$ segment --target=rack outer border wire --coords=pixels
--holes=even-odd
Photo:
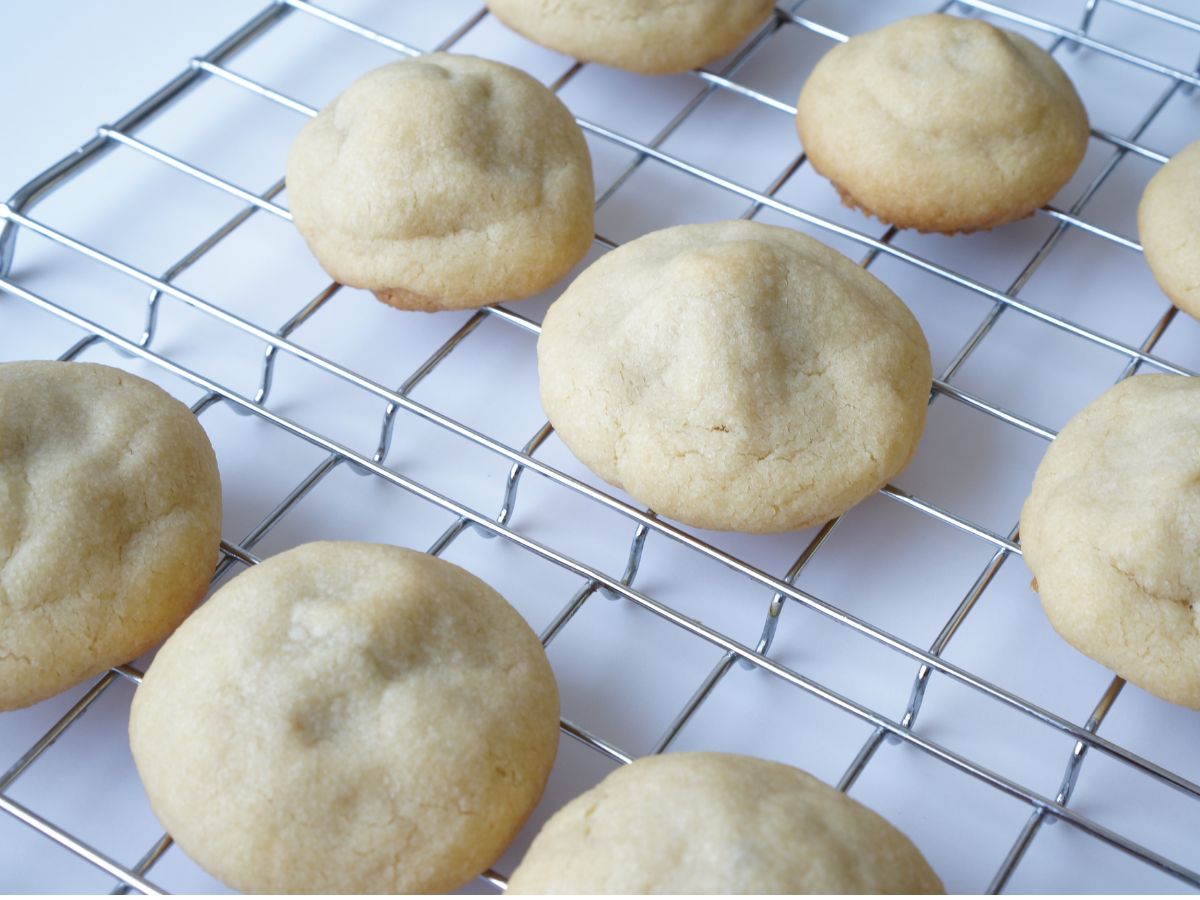
[[[658,740],[652,752],[663,752],[735,663],[759,668],[873,725],[873,732],[845,771],[838,789],[848,790],[884,742],[907,744],[1031,806],[1031,813],[989,886],[990,893],[1002,890],[1042,825],[1062,820],[1197,889],[1200,873],[1081,815],[1068,806],[1084,758],[1094,749],[1198,801],[1199,785],[1099,736],[1097,731],[1125,684],[1115,676],[1082,728],[941,658],[942,653],[1004,562],[1020,551],[1017,527],[999,535],[889,484],[883,495],[993,545],[994,553],[927,651],[889,634],[795,587],[796,578],[837,526],[838,518],[821,528],[781,580],[540,461],[533,455],[552,432],[546,422],[521,449],[509,447],[410,399],[409,393],[488,317],[534,333],[538,324],[500,305],[479,310],[394,391],[290,341],[288,336],[340,289],[331,283],[273,333],[172,285],[173,280],[258,212],[292,218],[274,199],[284,188],[282,179],[256,194],[137,139],[134,133],[208,77],[223,80],[302,115],[315,115],[313,108],[235,72],[227,63],[290,14],[303,14],[410,57],[423,51],[304,0],[275,0],[144,101],[20,188],[0,209],[0,290],[87,332],[59,357],[71,360],[97,341],[162,368],[206,392],[192,409],[198,415],[218,401],[245,415],[255,415],[329,453],[239,542],[224,541],[215,579],[234,565],[254,565],[253,546],[328,473],[340,465],[386,480],[454,514],[456,520],[428,549],[438,555],[469,527],[507,540],[586,579],[540,636],[547,644],[597,591],[633,602],[725,651]],[[715,90],[730,91],[792,116],[796,108],[737,82],[731,77],[781,27],[801,27],[836,42],[848,36],[796,14],[806,0],[790,0],[718,71],[694,70],[703,87],[649,142],[640,142],[585,119],[576,120],[586,132],[635,152],[635,158],[596,201],[600,206],[649,158],[747,200],[746,219],[767,208],[864,245],[864,267],[886,254],[990,299],[992,308],[934,383],[931,403],[944,396],[1047,441],[1054,431],[959,388],[950,381],[1004,313],[1016,312],[1127,357],[1122,379],[1145,365],[1175,374],[1196,374],[1152,353],[1177,311],[1170,307],[1138,346],[1131,346],[1018,300],[1016,295],[1069,229],[1082,229],[1128,251],[1141,252],[1139,243],[1082,219],[1082,210],[1122,159],[1132,153],[1162,165],[1168,157],[1138,142],[1143,132],[1173,96],[1200,86],[1200,74],[1167,66],[1090,37],[1087,30],[1099,4],[1108,3],[1200,34],[1200,23],[1139,0],[1082,0],[1080,26],[1070,30],[984,0],[949,0],[941,9],[969,14],[988,14],[1044,32],[1069,50],[1086,48],[1169,78],[1170,84],[1127,137],[1092,128],[1092,139],[1112,147],[1112,155],[1068,211],[1047,206],[1038,212],[1057,224],[1008,290],[1002,292],[891,244],[895,227],[877,239],[782,202],[775,195],[806,161],[802,152],[760,192],[666,154],[659,147]],[[117,146],[131,148],[245,202],[244,208],[157,278],[28,216],[40,200]],[[1058,793],[1047,798],[912,731],[933,672],[952,679],[1076,739]],[[855,702],[774,661],[767,653],[786,602],[797,602],[906,656],[919,667],[902,716],[892,718]],[[761,639],[751,648],[682,614],[633,588],[645,539],[652,530],[749,577],[771,591]],[[18,232],[25,228],[148,286],[145,330],[133,341],[22,287],[11,276]],[[528,469],[623,514],[636,524],[624,573],[619,579],[587,566],[510,528],[520,481]],[[383,466],[400,408],[448,430],[512,462],[499,513],[490,517]],[[265,408],[277,355],[281,350],[386,401],[378,449],[370,459]],[[243,396],[151,350],[160,302],[166,295],[260,339],[266,346],[259,389],[253,398]],[[165,834],[130,868],[112,859],[8,796],[7,790],[117,679],[140,680],[141,672],[126,664],[106,673],[0,777],[0,808],[117,879],[116,892],[162,893],[145,875],[172,843]],[[629,753],[564,719],[564,733],[618,762],[630,762]],[[433,49],[449,49],[488,15],[480,8]],[[581,70],[577,61],[550,86],[557,91]],[[491,870],[480,877],[502,889],[505,877]],[[615,243],[597,234],[597,242],[610,249]]]

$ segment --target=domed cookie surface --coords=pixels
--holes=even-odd
[[[1026,38],[977,20],[933,14],[911,17],[854,37],[826,53],[804,83],[798,103],[797,127],[806,155],[817,171],[833,182],[844,202],[899,227],[950,233],[984,229],[1027,216],[1049,201],[1074,173],[1086,150],[1089,130],[1086,112],[1068,77],[1054,59]]]
[[[930,353],[920,326],[902,302],[877,279],[836,252],[797,231],[744,221],[678,226],[646,235],[603,256],[578,277],[548,310],[537,346],[542,404],[563,442],[588,468],[661,514],[700,527],[751,532],[786,531],[824,522],[868,496],[908,463],[922,433],[931,381]]]
[[[296,226],[323,268],[339,282],[373,291],[382,301],[401,308],[430,310],[474,307],[535,294],[562,278],[589,248],[593,237],[593,187],[590,157],[581,132],[568,111],[548,89],[517,68],[470,56],[434,53],[384,66],[361,77],[302,128],[293,143],[287,163],[287,197]]]
[[[1157,172],[1145,189],[1138,210],[1138,228],[1146,260],[1160,286],[1176,306],[1195,317],[1200,317],[1200,140],[1184,148]]]
[[[479,873],[497,859],[540,797],[558,745],[558,699],[554,678],[540,643],[521,616],[486,584],[453,564],[413,551],[377,544],[325,542],[306,544],[273,557],[234,577],[182,626],[154,659],[133,701],[129,732],[134,758],[155,814],[189,856],[228,885],[250,893],[413,893],[451,890]]]
[[[1069,421],[1046,451],[1021,514],[1020,533],[1024,560],[1035,575],[1037,592],[1051,624],[1069,643],[1129,681],[1168,701],[1200,710],[1200,560],[1195,549],[1200,538],[1200,381],[1179,376],[1141,375],[1127,379],[1100,396]]]
[[[732,51],[772,14],[772,0],[553,0],[488,0],[488,8],[506,25],[541,45],[581,60],[592,61],[647,74],[662,74],[686,71]]]
[[[943,893],[941,882],[909,840],[877,814],[797,768],[748,756],[694,752],[645,757],[616,770],[594,788],[568,803],[546,823],[510,879],[507,893],[612,894],[754,894]]]
[[[114,666],[131,661],[168,636],[204,596],[218,558],[221,521],[221,486],[214,452],[205,432],[186,406],[152,383],[119,369],[88,363],[33,361],[0,364],[0,710],[28,706]]]

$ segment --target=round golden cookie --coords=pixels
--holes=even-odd
[[[294,222],[320,264],[336,281],[373,291],[383,302],[405,309],[435,310],[474,307],[535,294],[562,278],[587,251],[593,238],[594,191],[589,153],[582,134],[568,110],[548,89],[517,68],[470,56],[434,53],[384,66],[361,77],[304,126],[294,140],[287,162],[287,195]]]
[[[1033,573],[1044,610],[1056,631],[1076,648],[1138,686],[1168,701],[1200,709],[1200,558],[1195,551],[1200,535],[1200,380],[1171,375],[1144,375],[1128,379],[1105,392],[1070,420],[1050,446],[1035,475],[1032,490],[1022,509],[1020,528],[1023,557]]]
[[[545,824],[507,884],[508,894],[756,894],[943,893],[942,883],[910,841],[877,814],[797,768],[751,757],[720,753],[694,752],[645,757],[616,770],[595,787],[565,805]]]
[[[1138,210],[1138,227],[1146,261],[1159,285],[1176,306],[1193,316],[1200,318],[1200,139],[1184,148],[1159,170],[1146,186]]]
[[[808,158],[817,171],[832,181],[845,202],[898,227],[950,233],[985,229],[1029,215],[1049,201],[1074,173],[1086,151],[1089,129],[1086,112],[1069,79],[1053,58],[1026,38],[977,20],[933,14],[912,17],[854,37],[824,55],[803,86],[798,103],[797,128]]]
[[[96,364],[32,361],[0,364],[0,711],[23,707],[50,697],[87,678],[134,659],[165,638],[187,616],[205,593],[219,555],[222,489],[213,450],[204,431],[187,407],[152,383],[121,370]]]
[[[908,463],[922,434],[931,382],[930,353],[920,326],[902,302],[876,278],[835,251],[795,231],[742,220],[670,228],[648,234],[605,255],[583,272],[548,310],[537,347],[542,405],[563,442],[588,468],[663,515],[700,527],[749,532],[787,531],[825,522],[869,495]]]
[[[486,0],[490,11],[509,27],[537,43],[580,60],[591,61],[646,74],[662,74],[688,71],[733,50],[772,14],[774,0]]]
[[[223,882],[242,891],[257,893],[412,893],[450,890],[478,874],[500,855],[541,796],[558,744],[558,698],[554,677],[539,640],[517,612],[489,586],[457,566],[412,550],[366,543],[322,542],[299,546],[256,565],[224,586],[161,648],[134,697],[129,734],[135,761],[155,814],[188,855]]]

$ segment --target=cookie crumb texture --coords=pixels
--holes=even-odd
[[[1041,603],[1054,629],[1072,645],[1132,683],[1170,702],[1200,709],[1200,558],[1195,551],[1200,535],[1200,380],[1168,375],[1143,375],[1130,378],[1105,392],[1068,422],[1045,454],[1020,517],[1023,557],[1034,574]]]
[[[371,290],[383,301],[399,308],[430,310],[474,307],[535,294],[562,278],[587,251],[592,241],[594,192],[590,158],[582,133],[559,98],[527,74],[507,65],[470,56],[434,53],[384,66],[361,77],[302,128],[293,143],[287,163],[287,194],[295,224],[323,268],[340,283]]]
[[[488,9],[507,26],[539,44],[572,57],[646,74],[663,74],[687,71],[734,50],[753,30],[768,19],[774,6],[773,0],[488,0]]]
[[[285,551],[240,574],[222,588],[180,628],[154,659],[132,703],[130,737],[134,758],[155,814],[188,855],[229,886],[252,893],[406,893],[450,890],[478,874],[499,856],[541,796],[558,744],[558,695],[541,643],[518,613],[487,585],[456,566],[415,551],[375,544],[320,542]]]
[[[1195,141],[1179,152],[1155,174],[1144,191],[1138,210],[1138,228],[1146,259],[1158,284],[1176,306],[1194,317],[1200,318],[1200,141]]]
[[[799,769],[779,763],[733,754],[693,752],[646,757],[616,770],[594,788],[571,801],[546,823],[509,881],[507,894],[764,894],[768,893],[823,894],[941,894],[943,885],[911,842],[877,814]]]
[[[586,466],[658,513],[699,527],[750,532],[787,531],[824,522],[868,496],[908,463],[922,434],[931,382],[930,352],[919,325],[904,304],[878,280],[835,251],[796,231],[752,222],[736,221],[675,227],[651,233],[605,255],[581,274],[549,309],[537,347],[542,404],[561,439]]]
[[[1049,201],[1074,173],[1086,151],[1089,129],[1086,112],[1068,76],[1051,56],[1024,37],[973,19],[934,14],[904,19],[880,29],[858,35],[829,51],[818,63],[803,86],[798,103],[797,128],[808,158],[817,171],[833,182],[846,204],[902,228],[951,233],[985,229],[1025,217]]]
[[[33,361],[0,364],[0,710],[20,708],[50,697],[83,680],[139,656],[168,635],[198,603],[206,590],[218,556],[221,518],[221,489],[216,460],[207,436],[187,407],[152,383],[118,369],[95,364]]]

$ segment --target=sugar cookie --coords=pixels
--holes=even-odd
[[[1200,139],[1185,147],[1157,172],[1145,188],[1138,210],[1138,228],[1146,260],[1159,285],[1176,306],[1194,317],[1200,318]]]
[[[381,67],[358,79],[299,131],[287,161],[287,195],[294,222],[323,268],[339,282],[371,290],[383,301],[399,308],[429,310],[473,307],[535,294],[562,278],[589,248],[593,237],[594,191],[588,147],[571,114],[549,90],[519,69],[471,56],[435,53]]]
[[[930,354],[921,328],[903,303],[877,279],[833,250],[793,230],[743,221],[673,227],[646,235],[605,255],[578,277],[548,310],[537,346],[542,404],[561,439],[591,470],[662,514],[699,527],[752,532],[784,531],[822,523],[868,496],[908,463],[922,433],[931,381]]]
[[[158,653],[135,696],[129,726],[133,754],[153,810],[187,854],[228,885],[250,893],[412,893],[450,890],[479,873],[498,857],[541,796],[558,744],[558,699],[554,678],[538,638],[497,592],[459,567],[424,554],[385,545],[322,541],[283,552],[236,576],[187,621]]]
[[[1038,468],[1021,516],[1020,531],[1024,560],[1035,575],[1038,594],[1052,626],[1073,646],[1143,689],[1172,702],[1200,710],[1200,559],[1195,550],[1200,533],[1200,380],[1171,375],[1144,375],[1130,378],[1105,392],[1070,420],[1050,446]]]
[[[187,407],[152,383],[121,370],[97,364],[33,361],[0,364],[0,710],[26,706],[47,698],[110,667],[131,661],[168,636],[205,594],[218,557],[221,520],[221,488],[214,451],[204,431]]]
[[[686,71],[732,51],[772,14],[773,0],[552,0],[487,0],[490,11],[513,30],[546,47],[581,60],[592,61],[647,74],[662,74]]]
[[[617,769],[596,787],[568,803],[545,824],[508,883],[508,893],[607,894],[758,894],[943,893],[941,882],[912,843],[877,814],[797,768],[752,757],[718,753],[693,752],[647,757]]]
[[[1086,112],[1068,77],[1050,55],[1025,38],[978,20],[933,14],[912,17],[854,37],[826,53],[804,84],[798,103],[797,126],[807,157],[817,171],[833,182],[845,202],[898,227],[950,233],[984,229],[1027,216],[1050,200],[1074,173],[1085,153],[1089,132]]]

